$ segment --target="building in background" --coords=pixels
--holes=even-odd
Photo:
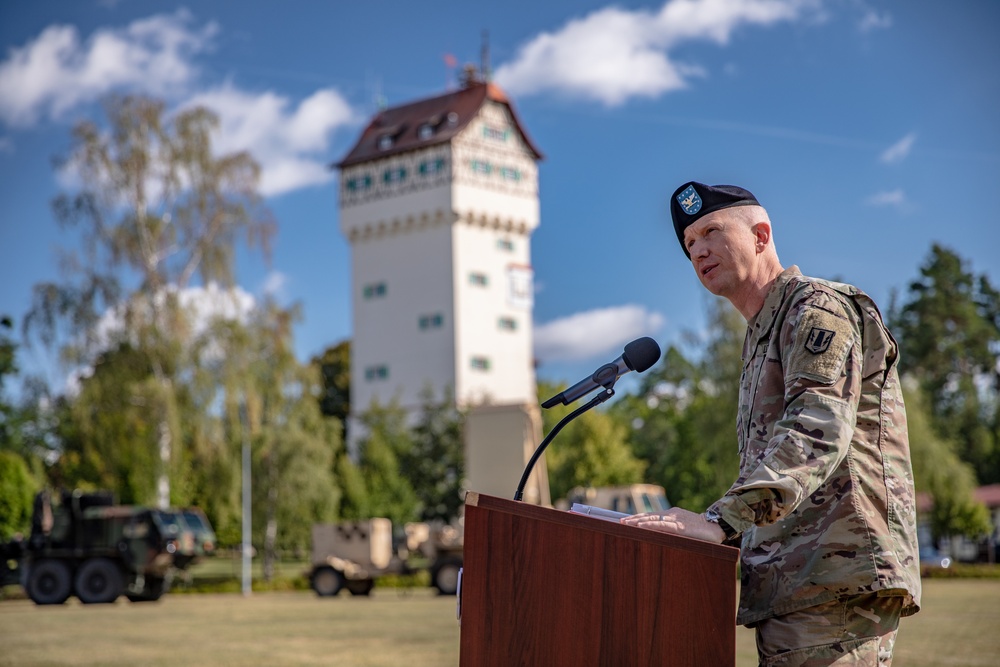
[[[512,415],[511,438],[517,450],[537,433],[537,403],[532,342],[533,279],[529,239],[539,223],[538,161],[543,157],[526,133],[509,99],[502,90],[467,70],[458,90],[382,110],[371,120],[350,152],[340,162],[340,225],[351,245],[353,318],[350,437],[352,446],[362,434],[357,419],[376,401],[384,405],[393,401],[416,412],[428,387],[437,400],[450,391],[459,405],[468,409],[489,408],[490,425],[506,410]],[[480,454],[470,470],[488,462],[486,453]]]

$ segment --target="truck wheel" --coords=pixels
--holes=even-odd
[[[370,579],[363,580],[349,580],[344,584],[352,596],[369,596],[374,586],[374,581]]]
[[[315,570],[311,578],[311,584],[314,591],[321,597],[336,596],[340,591],[344,584],[343,574],[330,567],[322,567]]]
[[[115,563],[106,558],[94,558],[86,561],[79,569],[75,578],[75,592],[78,598],[85,604],[104,604],[114,602],[122,592],[123,582],[121,574]]]
[[[71,594],[71,578],[69,569],[63,561],[46,559],[29,565],[27,584],[27,594],[37,605],[46,605],[63,604]]]
[[[435,563],[431,571],[432,586],[438,590],[440,595],[455,595],[457,591],[459,572],[463,563],[461,558],[454,556],[443,558]]]

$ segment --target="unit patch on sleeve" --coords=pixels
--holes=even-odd
[[[805,345],[807,350],[815,354],[820,354],[826,351],[829,347],[833,339],[836,335],[836,332],[826,329],[816,327],[812,327],[808,335]]]
[[[792,338],[793,344],[787,369],[787,375],[791,377],[802,377],[829,384],[835,381],[841,374],[854,337],[851,323],[846,319],[819,308],[810,308],[804,311]]]

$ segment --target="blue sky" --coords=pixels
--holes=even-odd
[[[1000,190],[1000,6],[994,0],[680,0],[608,3],[589,0],[549,2],[197,2],[81,0],[36,3],[0,1],[0,312],[22,320],[34,283],[59,278],[55,247],[72,241],[55,224],[48,203],[61,188],[51,158],[66,151],[73,122],[99,118],[99,98],[109,92],[145,92],[166,98],[172,110],[196,102],[211,104],[223,117],[219,146],[252,150],[264,168],[263,189],[280,225],[270,265],[249,254],[239,257],[240,287],[256,299],[269,291],[285,304],[301,303],[304,319],[295,332],[302,360],[350,335],[349,246],[339,232],[335,174],[326,167],[346,154],[381,95],[392,105],[436,94],[456,84],[444,56],[479,63],[482,30],[488,30],[494,78],[511,96],[529,133],[546,157],[541,166],[541,226],[533,236],[536,335],[540,377],[573,381],[619,353],[624,342],[645,334],[667,345],[704,326],[707,298],[677,244],[669,220],[668,197],[681,182],[736,183],[753,191],[771,214],[780,258],[811,275],[849,280],[871,294],[887,310],[891,290],[904,291],[936,241],[969,260],[971,269],[1000,283],[1000,216],[993,198]],[[47,366],[38,349],[21,359],[29,371]]]

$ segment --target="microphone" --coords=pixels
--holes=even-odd
[[[641,337],[625,345],[623,354],[613,362],[603,365],[589,377],[579,382],[566,390],[542,403],[543,408],[548,409],[558,404],[567,405],[600,387],[611,388],[620,377],[629,371],[644,372],[657,362],[660,356],[660,349],[658,345],[651,337]]]

